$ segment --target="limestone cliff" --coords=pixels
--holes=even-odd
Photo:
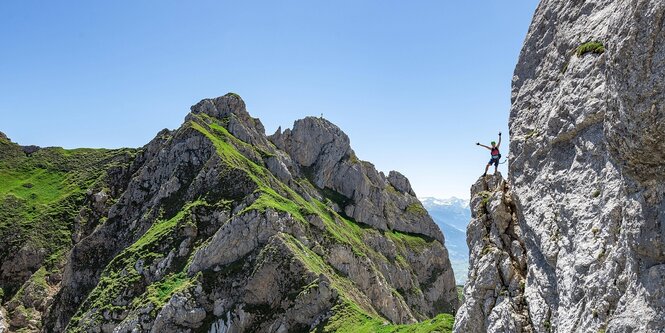
[[[472,199],[470,203],[472,218],[467,230],[467,240],[469,245],[470,257],[468,280],[465,286],[464,296],[465,302],[456,316],[456,331],[472,333],[477,332],[534,332],[524,296],[527,262],[523,233],[519,223],[511,189],[499,173],[495,176],[481,177],[471,189]]]
[[[417,199],[407,179],[397,172],[379,173],[371,163],[359,160],[350,146],[350,139],[337,127],[324,119],[312,117],[297,121],[292,128],[267,137],[260,121],[247,113],[243,100],[235,94],[204,100],[193,106],[180,129],[162,131],[141,149],[97,152],[99,158],[89,157],[88,176],[71,189],[73,197],[55,217],[47,213],[61,197],[36,205],[42,193],[30,195],[51,183],[40,181],[40,175],[54,173],[62,185],[81,172],[68,150],[38,149],[29,154],[6,138],[2,138],[2,171],[16,176],[28,169],[35,173],[16,180],[14,186],[3,191],[3,204],[14,209],[13,222],[25,224],[28,217],[52,229],[44,238],[32,227],[18,232],[18,240],[2,245],[4,303],[10,330],[62,332],[270,332],[390,330],[393,324],[413,324],[433,317],[425,324],[440,329],[451,325],[452,317],[440,314],[454,312],[458,306],[453,274],[442,234]],[[48,237],[61,236],[58,247],[46,247]],[[64,170],[52,168],[55,159],[64,161]],[[32,259],[22,266],[16,264],[26,258]],[[30,216],[31,205],[39,209]]]
[[[576,1],[542,0],[536,12],[514,73],[510,119],[511,149],[508,191],[502,192],[522,235],[518,241],[526,252],[525,270],[511,248],[491,240],[497,249],[489,250],[498,266],[495,270],[488,262],[470,272],[485,272],[466,287],[467,300],[458,314],[456,326],[458,332],[485,332],[480,324],[491,332],[513,331],[493,328],[501,319],[491,316],[507,308],[479,311],[478,302],[510,303],[511,322],[525,331],[550,332],[665,332],[665,2],[644,0],[614,1]],[[506,298],[490,294],[485,278],[504,287],[506,281],[494,278],[504,262],[526,273],[523,292],[508,285]],[[474,250],[475,262],[482,263],[487,259]],[[484,316],[472,326],[470,313]],[[489,223],[504,223],[502,219],[490,221],[486,219],[483,228]],[[495,250],[511,256],[495,255]],[[484,231],[472,229],[470,235]],[[501,237],[512,236],[507,230]]]

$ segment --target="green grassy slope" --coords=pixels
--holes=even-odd
[[[55,270],[62,260],[66,252],[72,245],[72,235],[74,220],[81,208],[87,189],[104,187],[105,170],[117,164],[120,157],[132,156],[134,151],[130,149],[111,150],[103,149],[79,149],[67,150],[60,148],[44,148],[28,156],[22,151],[21,147],[4,139],[0,139],[0,207],[0,257],[3,261],[23,248],[28,248],[41,257],[47,271]],[[2,286],[6,296],[10,296],[17,290],[18,285],[10,283]],[[34,270],[42,265],[38,263]]]
[[[443,333],[452,332],[454,321],[454,317],[449,314],[441,314],[429,320],[414,324],[396,325],[392,324],[381,318],[369,316],[361,310],[351,305],[347,304],[334,309],[335,314],[321,327],[315,330],[316,333],[332,332],[345,333],[415,333],[438,332]]]

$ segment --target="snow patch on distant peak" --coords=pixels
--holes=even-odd
[[[417,198],[424,204],[425,208],[433,206],[457,206],[463,208],[469,208],[469,200],[461,199],[453,196],[453,197],[443,199],[439,198],[431,197],[423,197]]]

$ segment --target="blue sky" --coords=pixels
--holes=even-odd
[[[231,91],[242,95],[252,116],[261,118],[269,135],[279,126],[291,127],[294,120],[310,115],[321,115],[340,126],[349,136],[358,156],[375,164],[380,171],[398,170],[408,176],[418,196],[468,197],[468,188],[482,172],[490,153],[475,146],[475,141],[490,142],[502,130],[506,138],[512,74],[537,1],[355,1],[7,1],[0,3],[0,129],[17,143],[69,147],[138,147],[148,142],[161,128],[178,128],[190,107],[202,98],[219,96]],[[506,157],[508,145],[506,139],[502,153]]]

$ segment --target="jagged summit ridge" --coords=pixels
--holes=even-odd
[[[349,137],[335,125],[322,118],[308,117],[294,123],[293,129],[286,129],[283,133],[278,131],[269,138],[276,146],[290,155],[298,169],[297,174],[309,176],[316,187],[331,191],[342,198],[339,209],[352,218],[382,230],[398,230],[406,232],[422,234],[444,242],[443,235],[426,213],[415,195],[407,178],[398,172],[392,170],[387,177],[368,162],[359,160],[351,148]]]
[[[290,154],[301,167],[309,167],[318,162],[318,164],[326,164],[337,163],[345,157],[349,157],[354,154],[350,145],[350,139],[341,129],[324,118],[310,117],[294,121],[293,130],[287,129],[282,133],[279,128],[269,139],[280,149]],[[325,185],[322,183],[317,185]]]
[[[109,169],[102,168],[84,201],[74,203],[76,220],[85,226],[71,237],[71,245],[54,264],[38,263],[27,271],[21,283],[49,289],[47,307],[30,305],[33,287],[7,309],[12,328],[42,329],[47,332],[77,331],[128,332],[132,331],[179,332],[227,330],[269,332],[321,330],[325,332],[363,325],[371,327],[388,323],[412,323],[457,309],[457,300],[454,279],[441,233],[417,199],[406,178],[394,171],[385,177],[369,163],[358,160],[350,147],[349,139],[338,127],[321,118],[308,118],[295,122],[293,129],[268,137],[260,121],[250,116],[240,96],[229,94],[221,97],[205,99],[193,106],[180,129],[162,131],[149,143]],[[45,319],[28,323],[16,319],[26,312],[42,314]],[[34,157],[14,154],[20,163],[49,152],[39,150]],[[19,147],[9,143],[0,148],[14,150]],[[449,317],[439,317],[435,320],[445,324]]]
[[[230,93],[223,96],[211,99],[205,99],[193,106],[191,114],[186,117],[186,122],[199,113],[222,121],[231,134],[242,141],[264,149],[274,155],[269,157],[266,162],[267,168],[282,180],[293,185],[293,176],[310,179],[318,189],[334,191],[342,201],[336,203],[341,211],[360,222],[368,224],[383,230],[397,230],[425,235],[444,242],[443,235],[426,213],[415,195],[407,178],[396,171],[391,171],[387,177],[368,162],[359,160],[350,145],[350,139],[341,129],[324,118],[308,117],[295,121],[292,129],[286,129],[283,133],[279,130],[271,136],[266,137],[264,128],[259,119],[250,117],[244,102],[237,94]],[[407,221],[400,214],[405,211],[413,213]],[[395,201],[396,205],[386,205],[382,203]],[[400,219],[393,218],[400,215]]]

